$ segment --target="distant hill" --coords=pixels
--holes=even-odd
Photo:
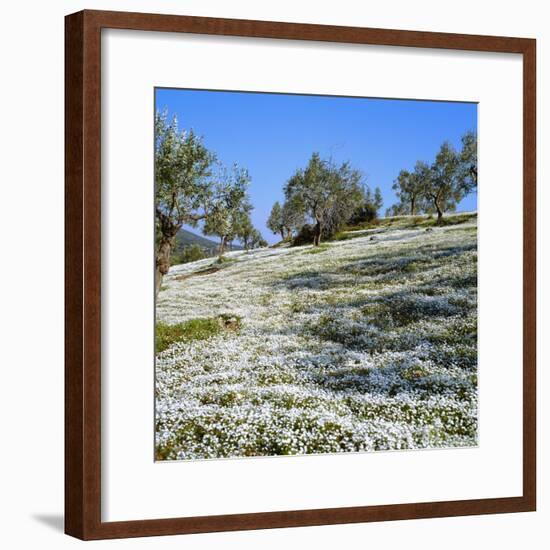
[[[178,255],[187,247],[195,244],[200,246],[207,255],[215,255],[218,250],[219,244],[203,236],[194,233],[188,230],[182,228],[178,233],[176,240],[176,245],[173,251],[173,255]],[[234,244],[232,248],[234,250],[242,250],[242,246]]]

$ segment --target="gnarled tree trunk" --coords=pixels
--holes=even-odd
[[[226,247],[228,241],[228,237],[226,236],[222,236],[221,239],[219,249],[219,255],[220,259],[222,257]]]
[[[440,224],[442,220],[443,216],[443,212],[439,204],[439,200],[437,199],[438,198],[434,199],[434,205],[436,209],[437,213],[437,224]]]
[[[322,231],[321,224],[318,220],[315,226],[314,240],[313,242],[314,246],[319,246],[321,242],[321,233]]]
[[[158,296],[162,283],[163,278],[168,272],[170,265],[171,252],[175,243],[175,239],[178,229],[171,231],[172,235],[162,235],[157,246],[155,261],[156,266],[155,275],[155,296]]]

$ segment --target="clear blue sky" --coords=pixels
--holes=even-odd
[[[314,151],[337,162],[349,160],[353,166],[363,171],[371,188],[380,187],[385,201],[382,212],[396,201],[392,183],[401,169],[412,169],[417,160],[432,162],[443,140],[448,140],[458,148],[464,131],[477,129],[477,105],[472,103],[424,101],[234,92],[169,89],[156,89],[156,109],[167,109],[170,117],[176,113],[181,128],[192,129],[203,138],[204,143],[226,166],[235,163],[247,169],[252,179],[250,194],[253,206],[252,221],[270,243],[279,240],[266,228],[265,223],[274,202],[283,200],[283,185],[297,168],[304,167]],[[477,195],[469,195],[459,205],[458,210],[476,210]]]

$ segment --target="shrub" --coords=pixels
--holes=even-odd
[[[315,233],[315,227],[310,224],[305,224],[291,241],[291,246],[299,246],[313,244]],[[321,242],[325,240],[329,241],[334,240],[335,236],[340,235],[341,225],[332,225],[323,228],[321,236]]]
[[[174,253],[171,258],[171,265],[175,265],[180,264],[193,262],[209,257],[201,247],[197,244],[192,244],[187,246],[182,249],[181,253]]]
[[[348,222],[349,225],[358,225],[364,223],[369,223],[375,220],[378,216],[377,209],[375,205],[369,202],[364,202],[352,215]]]
[[[197,244],[192,244],[191,246],[185,247],[181,255],[182,263],[185,263],[197,261],[203,259],[207,257],[202,248]]]
[[[298,233],[292,241],[292,246],[299,246],[308,244],[312,244],[314,239],[314,234],[315,234],[313,225],[308,224],[304,224]]]

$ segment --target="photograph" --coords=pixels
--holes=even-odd
[[[168,461],[392,451],[470,448],[478,446],[478,288],[477,264],[478,104],[469,102],[165,88],[156,88],[150,128],[154,136],[154,199],[155,355],[154,359],[155,461]]]

